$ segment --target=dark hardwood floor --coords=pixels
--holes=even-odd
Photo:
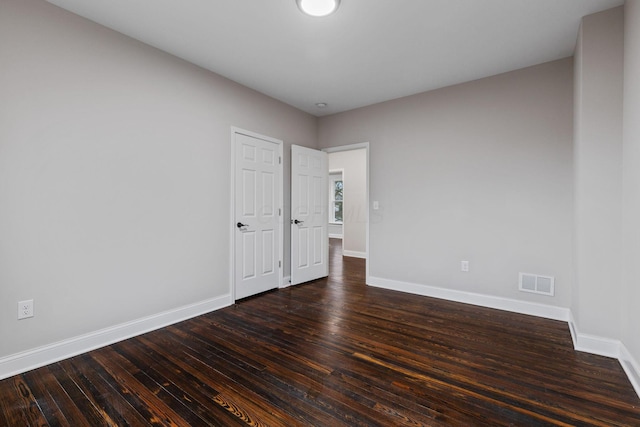
[[[247,299],[231,307],[54,364],[0,381],[0,426],[122,426],[126,425],[221,426],[251,425],[256,426],[393,426],[398,425],[423,426],[534,426],[553,425],[640,426],[640,401],[616,360],[575,352],[565,323],[368,287],[364,283],[364,260],[341,257],[339,246],[332,242],[332,270],[329,278]]]

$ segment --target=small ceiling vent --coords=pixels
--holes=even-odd
[[[554,296],[555,291],[554,286],[555,281],[554,277],[525,273],[519,273],[519,291],[528,292],[550,296]]]

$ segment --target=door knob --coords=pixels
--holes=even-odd
[[[240,222],[238,222],[237,225],[238,228],[248,227],[248,225],[246,224],[244,224]]]
[[[296,225],[300,225],[304,223],[304,221],[299,220],[295,219],[294,222]]]

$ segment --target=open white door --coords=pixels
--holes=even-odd
[[[291,284],[293,285],[328,276],[328,174],[327,153],[299,146],[292,145],[291,204]]]
[[[234,212],[234,273],[235,299],[240,299],[278,287],[280,283],[281,269],[281,200],[281,143],[240,133],[234,132],[235,167],[234,184],[235,199]]]

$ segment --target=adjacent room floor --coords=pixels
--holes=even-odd
[[[364,284],[364,260],[341,257],[339,241],[331,241],[331,274],[328,278],[247,299],[230,307],[29,372],[0,382],[0,426],[200,425],[311,426],[410,426],[555,425],[640,426],[640,402],[617,360],[575,352],[565,323],[369,287]]]

